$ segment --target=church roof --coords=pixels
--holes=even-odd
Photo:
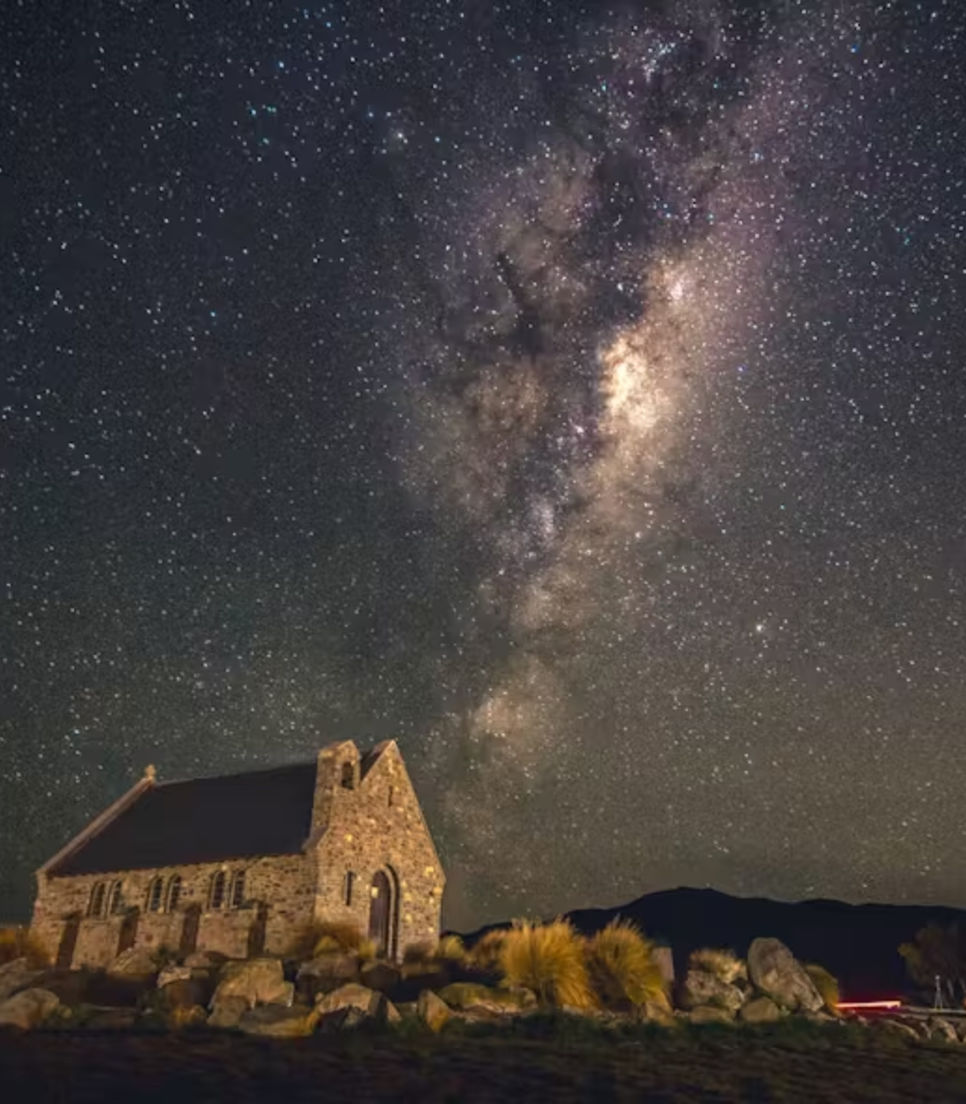
[[[310,832],[317,763],[312,762],[238,774],[145,785],[135,798],[102,827],[52,863],[47,872],[53,875],[104,873],[299,852]]]

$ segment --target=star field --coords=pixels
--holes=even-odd
[[[119,2],[89,6],[51,2],[10,7],[0,48],[0,290],[0,701],[0,917],[27,913],[33,869],[154,762],[162,779],[296,761],[334,739],[399,739],[450,873],[444,920],[453,926],[623,900],[678,883],[750,894],[966,904],[963,719],[966,714],[966,111],[966,14],[957,1],[597,3],[217,4]]]

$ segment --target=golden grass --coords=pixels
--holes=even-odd
[[[505,929],[492,929],[479,938],[469,950],[468,957],[470,964],[479,970],[492,971],[500,968],[502,952],[506,934]]]
[[[639,1007],[649,1001],[668,1006],[665,980],[653,954],[654,946],[632,923],[616,919],[588,940],[586,946],[586,958],[591,981],[598,998],[605,1007],[621,1011],[629,1006]]]
[[[408,964],[427,964],[435,961],[436,945],[428,941],[423,941],[405,945],[403,949],[403,963]]]
[[[691,953],[689,960],[689,964],[691,968],[713,974],[719,980],[727,984],[733,984],[736,980],[748,978],[746,963],[729,950],[705,948],[696,950]]]
[[[817,964],[806,964],[804,968],[824,1002],[826,1009],[834,1014],[839,1016],[838,1005],[840,998],[840,989],[838,981],[828,970]]]
[[[21,957],[26,957],[31,965],[38,967],[49,964],[48,955],[41,944],[29,934],[29,929],[24,926],[16,925],[0,927],[0,966]]]
[[[358,925],[349,921],[317,921],[304,927],[293,942],[290,953],[297,957],[304,958],[333,953],[347,953],[356,954],[361,960],[365,961],[375,957],[376,948],[372,941],[364,937]]]
[[[453,963],[462,963],[466,961],[467,953],[462,939],[457,934],[448,934],[439,939],[435,951],[435,957],[440,960]]]
[[[541,1004],[587,1009],[594,1007],[596,1003],[587,973],[582,940],[568,921],[558,919],[548,924],[536,925],[526,921],[516,921],[511,929],[505,932],[500,959],[504,980],[511,985],[523,986],[532,990]]]

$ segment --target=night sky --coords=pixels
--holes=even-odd
[[[27,915],[36,866],[154,762],[162,779],[304,760],[330,740],[398,738],[450,873],[444,921],[452,925],[618,902],[677,883],[777,896],[966,904],[966,373],[966,9],[960,0],[869,2],[461,3],[19,2],[2,7],[0,177],[0,919]]]

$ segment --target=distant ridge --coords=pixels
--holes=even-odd
[[[839,979],[843,998],[858,1000],[888,996],[909,991],[910,983],[897,947],[931,921],[947,924],[957,921],[966,927],[966,910],[942,906],[864,904],[852,905],[836,900],[818,899],[792,903],[762,898],[739,898],[712,889],[682,887],[648,894],[625,905],[606,909],[579,909],[566,914],[582,934],[594,933],[618,916],[631,920],[649,936],[672,946],[677,973],[685,971],[690,951],[700,947],[728,947],[744,957],[751,940],[757,936],[774,936],[784,941],[801,961],[821,963]]]

